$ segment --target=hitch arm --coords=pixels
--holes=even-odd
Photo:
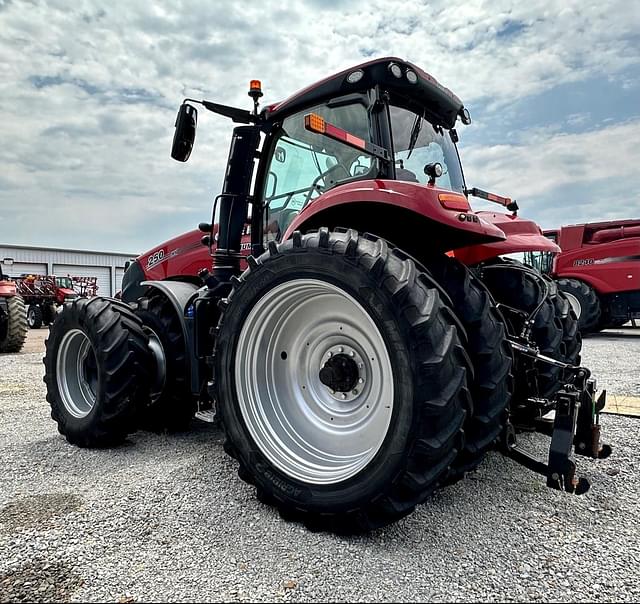
[[[587,492],[590,487],[588,480],[576,476],[576,465],[572,458],[572,449],[578,454],[602,460],[612,453],[611,447],[600,443],[599,415],[606,403],[606,391],[602,392],[596,401],[595,395],[596,385],[588,369],[567,364],[541,354],[535,349],[512,339],[511,342],[514,352],[560,368],[569,376],[566,385],[557,394],[554,402],[555,416],[553,423],[541,416],[534,424],[535,431],[551,437],[548,460],[546,464],[518,447],[514,428],[509,422],[503,435],[503,454],[527,468],[546,477],[548,487],[579,495]]]
[[[564,390],[559,393],[549,452],[548,463],[542,462],[517,446],[513,426],[507,428],[510,433],[505,442],[504,454],[518,463],[531,470],[546,477],[547,486],[556,490],[561,490],[578,495],[586,493],[590,487],[590,483],[584,478],[576,478],[576,464],[571,458],[575,429],[578,413],[579,395],[577,391]]]

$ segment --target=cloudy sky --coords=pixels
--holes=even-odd
[[[133,0],[111,2],[55,0],[48,1],[0,0],[0,243],[20,243],[133,252],[142,251],[209,218],[212,199],[219,191],[232,125],[223,118],[201,112],[196,150],[188,164],[176,164],[169,155],[176,109],[185,95],[249,107],[246,91],[249,78],[262,79],[266,102],[273,102],[322,77],[372,57],[396,55],[420,65],[463,99],[475,122],[458,130],[467,183],[517,198],[524,214],[549,227],[564,223],[640,215],[640,2],[571,0],[514,2],[465,0],[461,2],[301,0],[152,2]]]

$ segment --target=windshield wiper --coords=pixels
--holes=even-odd
[[[415,120],[411,131],[409,145],[408,150],[407,161],[411,155],[417,141],[422,125],[422,120],[421,116],[417,115]]]

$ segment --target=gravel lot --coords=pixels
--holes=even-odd
[[[258,503],[251,489],[236,477],[235,463],[223,453],[218,429],[195,421],[191,433],[173,436],[137,433],[121,448],[99,451],[82,450],[67,444],[50,420],[44,396],[41,331],[31,333],[26,353],[0,356],[0,601],[204,601],[356,600],[397,601],[520,601],[524,600],[587,601],[637,601],[640,597],[640,488],[637,479],[640,462],[640,419],[606,415],[603,420],[605,439],[614,446],[614,456],[601,462],[578,459],[581,472],[592,480],[592,491],[579,498],[546,489],[543,479],[492,453],[479,471],[460,484],[440,492],[407,519],[366,537],[348,539],[312,533],[280,519],[275,511]],[[640,395],[637,359],[640,355],[640,329],[587,339],[583,358],[598,376],[600,385],[620,394]],[[529,446],[543,450],[545,438],[532,435]]]

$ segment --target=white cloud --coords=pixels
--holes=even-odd
[[[524,143],[487,146],[474,146],[466,148],[461,152],[468,176],[517,199],[532,198],[547,194],[555,189],[574,183],[586,184],[604,178],[618,182],[637,178],[638,170],[637,142],[640,136],[640,119],[578,134],[548,133],[539,130],[521,133]],[[638,199],[638,191],[629,191],[630,197]]]
[[[640,118],[631,121],[577,134],[564,134],[551,131],[545,133],[539,130],[521,133],[523,143],[488,146],[473,146],[463,149],[462,154],[468,186],[477,186],[518,200],[522,215],[535,220],[545,228],[556,227],[562,224],[619,218],[640,218],[640,198],[637,141],[640,136]],[[476,209],[495,209],[495,205],[474,201]]]

